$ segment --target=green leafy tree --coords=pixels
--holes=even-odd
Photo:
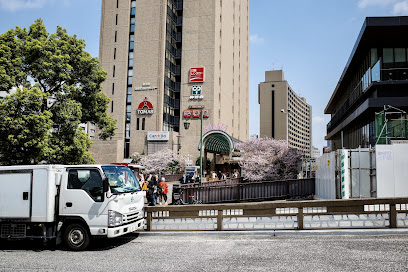
[[[1,163],[8,164],[37,163],[41,161],[52,163],[74,164],[79,163],[92,163],[93,160],[88,151],[92,142],[80,128],[78,124],[90,122],[96,124],[100,130],[99,138],[106,139],[115,135],[116,121],[106,114],[109,98],[101,92],[101,84],[106,78],[106,73],[99,65],[98,59],[91,57],[89,53],[85,51],[85,41],[74,36],[68,35],[66,30],[58,26],[56,33],[49,34],[40,18],[27,30],[18,27],[0,35],[0,91],[9,92],[13,87],[23,89],[18,96],[12,96],[16,100],[30,100],[34,97],[35,103],[25,105],[25,110],[20,110],[17,115],[11,115],[11,111],[7,110],[11,103],[10,99],[6,99],[1,105],[2,118],[8,119],[25,120],[24,125],[33,129],[26,129],[26,136],[21,137],[16,130],[2,122],[1,126],[0,145],[15,144],[8,148],[14,148],[15,154],[1,151]],[[24,139],[35,138],[36,130],[46,131],[45,136],[39,138],[36,147],[37,154],[28,154],[34,150],[21,148],[21,145],[27,144]],[[26,114],[31,111],[36,112],[41,121],[36,121],[37,117],[32,119],[33,124],[29,124],[30,120],[26,120]],[[18,143],[9,139],[19,138]],[[14,156],[19,159],[12,160],[9,156]],[[38,129],[35,125],[43,126]],[[52,129],[48,126],[52,123]],[[33,110],[28,109],[35,106]]]
[[[49,151],[48,145],[49,135],[52,125],[51,112],[42,110],[43,101],[47,96],[37,88],[28,89],[24,87],[23,91],[19,89],[13,94],[0,101],[0,153],[0,157],[3,164],[26,164],[37,163],[47,156]]]

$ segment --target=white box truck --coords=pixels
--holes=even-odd
[[[62,239],[71,250],[84,250],[95,236],[111,238],[123,235],[144,228],[144,199],[145,193],[141,189],[139,183],[134,174],[128,167],[117,165],[80,165],[76,166],[58,165],[32,165],[28,166],[0,166],[0,239],[40,238],[46,241],[55,241],[59,243]]]

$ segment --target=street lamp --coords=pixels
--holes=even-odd
[[[289,143],[288,139],[289,141],[288,130],[289,125],[288,120],[288,115],[290,111],[289,108],[286,112],[285,109],[281,109],[281,112],[285,114],[286,114],[286,135],[287,147],[289,147]]]
[[[199,187],[203,186],[202,185],[202,157],[203,139],[203,109],[200,109],[200,119],[201,123],[200,130],[200,168],[199,183]],[[190,125],[190,122],[186,121],[185,123],[184,121],[184,127],[187,131]]]

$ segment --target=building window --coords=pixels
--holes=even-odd
[[[113,101],[111,101],[111,113],[113,113]]]
[[[119,4],[119,0],[117,0],[116,3],[116,8],[118,8]]]
[[[115,77],[115,64],[113,67],[113,77]]]
[[[137,118],[136,123],[136,130],[139,130],[140,129],[139,124],[140,119],[139,121],[140,118]]]
[[[130,139],[130,123],[126,123],[125,137],[126,139]]]
[[[393,48],[384,48],[383,51],[383,63],[392,63],[394,62],[393,57]]]
[[[118,14],[116,14],[115,23],[117,26],[118,24]]]
[[[142,118],[142,130],[145,130],[145,118]]]
[[[395,62],[397,63],[401,63],[406,62],[406,55],[405,48],[395,48]]]
[[[114,42],[117,42],[117,31],[115,31],[114,40]]]
[[[112,95],[114,95],[114,86],[115,86],[113,82],[112,84]]]
[[[129,52],[129,56],[128,65],[129,68],[133,67],[133,52]]]
[[[116,48],[114,48],[114,54],[113,58],[116,59]]]

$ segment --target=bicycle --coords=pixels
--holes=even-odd
[[[183,199],[182,194],[183,196],[183,190],[177,190],[177,192],[173,192],[173,200],[172,205],[190,205],[188,204],[194,205],[199,204],[203,204],[202,200],[196,200],[194,195],[189,196],[188,198],[188,202],[184,202]]]
[[[189,196],[189,204],[197,205],[198,204],[203,204],[202,200],[196,200],[194,195],[190,195],[192,196]]]

